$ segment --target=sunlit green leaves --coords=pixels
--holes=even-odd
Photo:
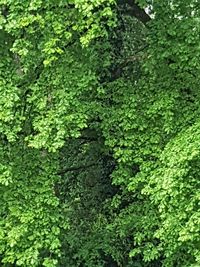
[[[199,6],[197,1],[137,1],[141,7],[151,7],[153,20],[146,29],[133,18],[123,13],[128,6],[121,6],[113,0],[91,0],[49,1],[33,0],[19,1],[2,0],[0,4],[0,96],[0,236],[0,249],[2,265],[6,266],[10,264],[22,266],[85,266],[89,267],[109,265],[155,267],[190,267],[199,265],[199,226],[200,222],[199,205],[200,196],[199,189],[200,132],[199,117],[200,52],[199,45]]]

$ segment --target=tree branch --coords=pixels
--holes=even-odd
[[[121,5],[128,5],[129,7],[126,11],[126,13],[130,15],[130,16],[134,16],[136,18],[140,21],[146,26],[146,25],[151,19],[151,17],[146,13],[144,9],[142,9],[139,5],[135,3],[135,0],[118,0],[118,4]]]
[[[145,45],[137,50],[134,54],[134,55],[127,57],[129,58],[123,59],[125,60],[114,69],[110,79],[109,82],[112,82],[116,80],[121,77],[121,76],[123,72],[123,70],[128,64],[129,63],[139,59],[138,54],[143,51],[148,47],[148,44]]]
[[[75,171],[79,171],[83,169],[86,169],[90,167],[96,166],[99,164],[97,163],[92,163],[90,164],[84,165],[71,167],[61,170],[56,174],[61,175],[62,175],[66,173],[67,172]]]

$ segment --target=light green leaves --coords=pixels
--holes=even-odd
[[[200,101],[199,86],[200,82],[199,15],[199,7],[196,1],[128,1],[96,0],[45,1],[37,0],[14,1],[0,0],[0,197],[0,259],[4,265],[60,267],[67,266],[103,267],[108,265],[152,267],[156,266],[169,267],[191,267],[199,264],[199,209],[200,115],[199,109]],[[130,15],[138,2],[141,8],[150,6],[154,17],[147,30]]]

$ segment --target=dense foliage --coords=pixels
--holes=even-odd
[[[67,267],[200,267],[200,92],[200,4],[198,0],[140,0],[46,0],[0,0],[0,184],[0,266]]]

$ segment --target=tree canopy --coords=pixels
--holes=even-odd
[[[7,267],[22,266],[49,267],[200,267],[200,89],[200,4],[198,0],[67,0],[0,0],[0,210],[0,265]]]

